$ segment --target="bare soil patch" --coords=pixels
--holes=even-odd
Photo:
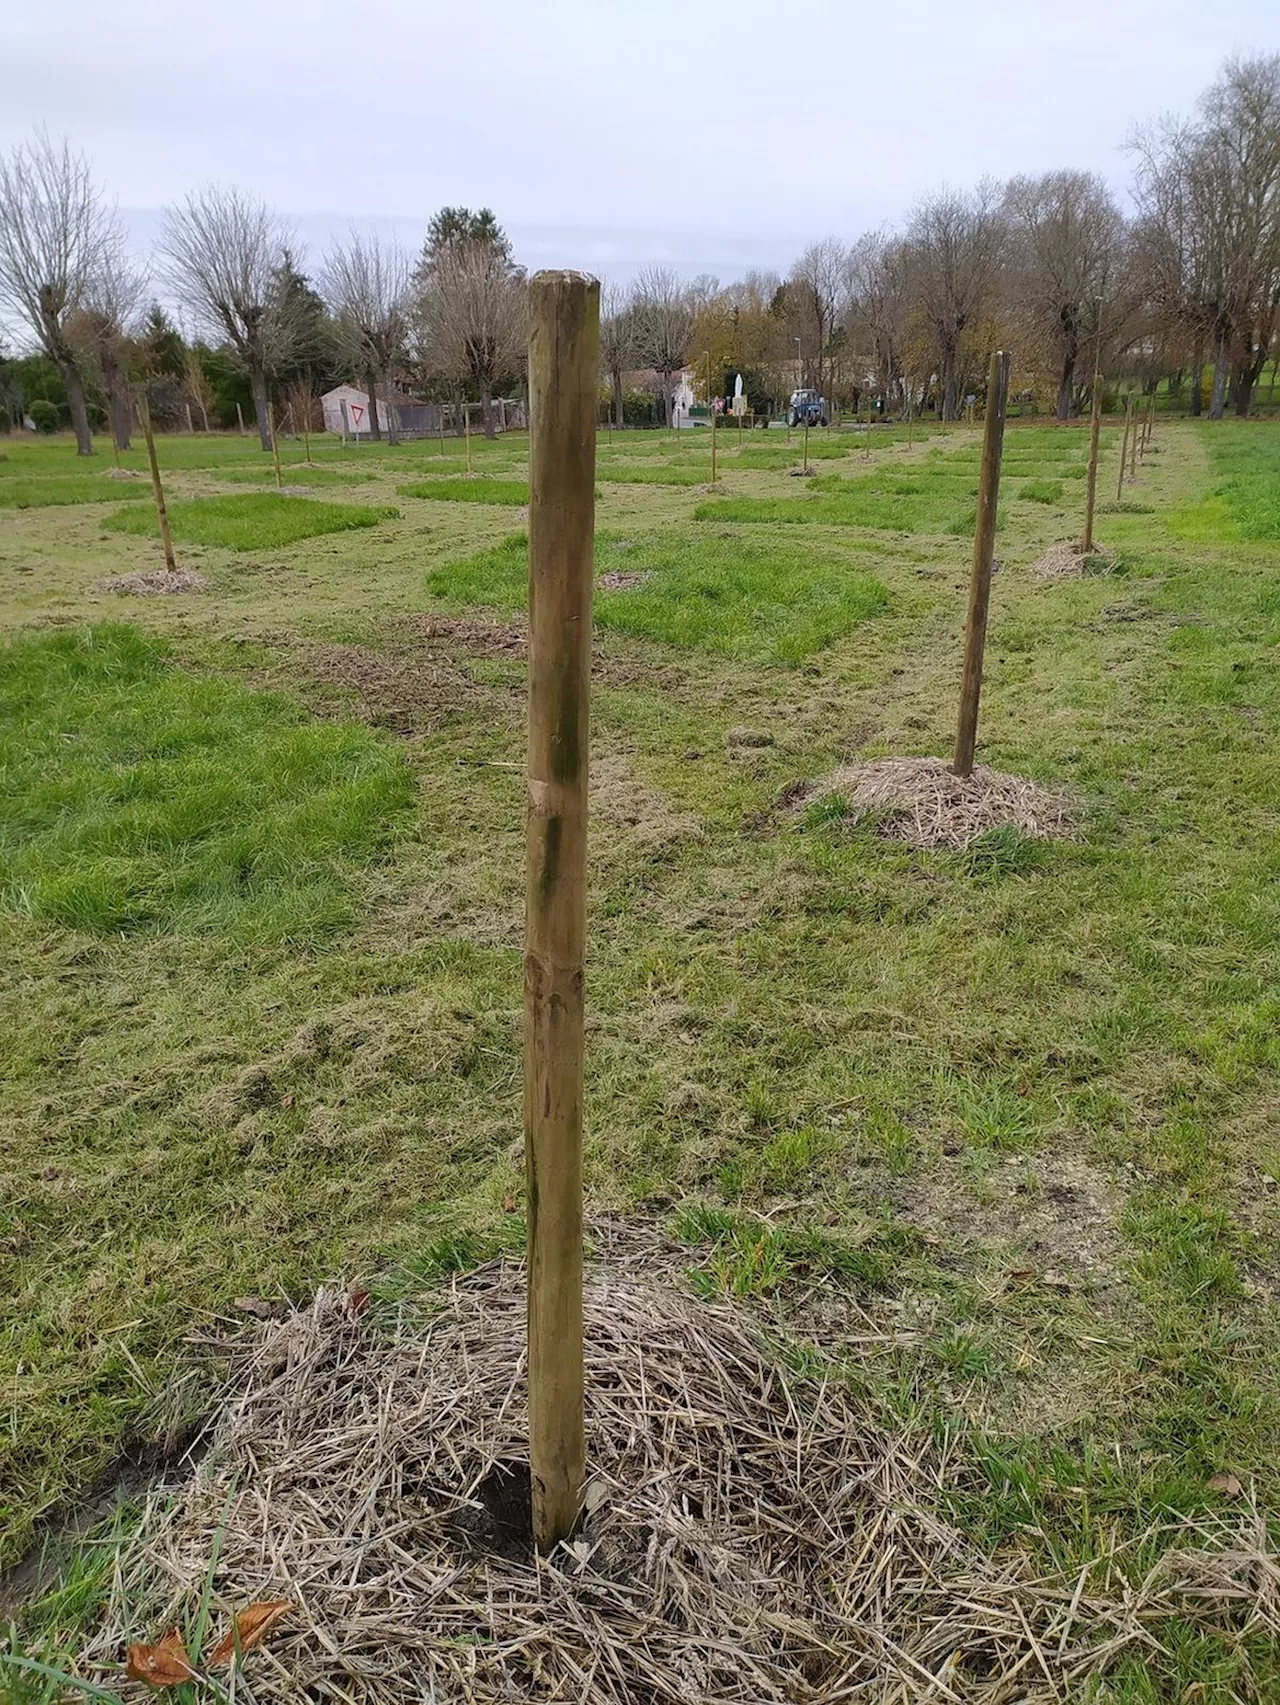
[[[430,723],[476,699],[480,690],[465,674],[428,657],[387,654],[352,645],[311,646],[307,655],[308,670],[317,682],[353,690],[362,698],[369,722],[404,734]]]
[[[1124,1274],[1125,1245],[1119,1224],[1125,1196],[1109,1177],[1078,1154],[1060,1151],[996,1158],[991,1166],[974,1168],[972,1152],[943,1159],[938,1166],[911,1179],[894,1181],[890,1191],[897,1209],[914,1224],[938,1234],[962,1248],[999,1247],[1006,1250],[1036,1278],[1048,1283],[1082,1280],[1110,1285]]]
[[[144,596],[164,596],[198,592],[207,589],[209,582],[203,575],[191,570],[179,570],[173,574],[163,569],[131,573],[111,578],[103,582],[103,590],[116,593]]]
[[[789,1372],[742,1307],[693,1301],[679,1282],[688,1255],[649,1235],[609,1236],[585,1290],[589,1482],[578,1532],[541,1561],[532,1557],[518,1509],[528,1476],[523,1266],[495,1263],[459,1281],[435,1311],[372,1321],[363,1292],[321,1291],[308,1309],[264,1326],[238,1364],[200,1466],[170,1504],[157,1500],[114,1568],[111,1601],[81,1667],[131,1700],[149,1697],[142,1683],[121,1682],[126,1641],[193,1624],[206,1591],[215,1629],[251,1602],[288,1601],[289,1611],[245,1664],[244,1682],[260,1705],[343,1698],[390,1705],[409,1699],[576,1700],[581,1705],[737,1705],[844,1699],[994,1698],[993,1681],[1044,1675],[1052,1698],[1075,1697],[1128,1651],[1148,1649],[1161,1622],[1176,1612],[1205,1634],[1276,1628],[1279,1573],[1257,1510],[1195,1517],[1160,1563],[1131,1585],[1111,1556],[1084,1573],[1075,1554],[1060,1574],[1036,1577],[1023,1547],[994,1556],[935,1514],[939,1484],[977,1494],[984,1483],[954,1445],[927,1431],[890,1431],[854,1385]]]
[[[968,778],[957,777],[942,759],[925,757],[888,757],[838,770],[805,790],[805,803],[837,794],[846,801],[851,818],[875,816],[882,835],[921,848],[965,849],[988,831],[1010,826],[1033,838],[1070,838],[1074,832],[1072,801],[1066,792],[1049,788],[1031,780],[977,765]]]
[[[451,645],[479,656],[525,658],[527,654],[527,625],[523,622],[505,622],[494,619],[431,615],[413,618],[410,625],[424,639],[446,641]]]

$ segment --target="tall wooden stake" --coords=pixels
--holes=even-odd
[[[466,471],[469,476],[472,471],[470,432],[470,417],[469,413],[470,405],[464,402],[463,406],[464,418],[464,430],[466,457]]]
[[[1124,426],[1117,484],[1116,502],[1122,499],[1125,476],[1131,424],[1131,398],[1126,395]]]
[[[268,406],[268,420],[274,464],[275,478],[278,492],[283,490],[283,483],[273,402],[269,401]]]
[[[596,416],[599,346],[599,283],[574,272],[541,272],[530,284],[529,716],[524,1056],[524,1101],[528,1246],[528,1363],[533,1537],[544,1552],[570,1533],[579,1515],[585,1473],[582,1266],[582,1121],[589,702]]]
[[[803,468],[806,473],[808,470],[809,422],[807,412],[806,414],[803,426]]]
[[[177,567],[156,450],[149,408],[149,401],[144,390],[138,397],[138,410],[143,430],[149,465],[155,506],[167,573],[177,574]]]
[[[1089,456],[1087,476],[1085,523],[1082,553],[1086,557],[1092,554],[1101,415],[1102,381],[1100,373],[1095,369],[1092,384],[1092,391]]]
[[[1137,458],[1137,449],[1139,430],[1139,421],[1138,410],[1134,408],[1132,418],[1129,445],[1129,474],[1131,480],[1136,480]]]
[[[238,431],[240,435],[244,435],[245,431],[245,424],[241,405],[238,401],[236,404],[236,412],[238,424]]]
[[[978,495],[959,717],[953,772],[961,778],[968,777],[973,770],[984,656],[1010,368],[1010,354],[998,350],[990,357],[979,490]]]

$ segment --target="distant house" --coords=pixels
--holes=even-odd
[[[398,435],[407,438],[430,436],[444,432],[456,433],[462,429],[462,408],[467,412],[472,432],[482,430],[481,406],[478,402],[465,405],[425,403],[398,392],[390,400]],[[370,430],[368,393],[345,383],[322,395],[325,430],[340,435],[367,436]],[[519,401],[495,398],[492,405],[494,422],[499,432],[512,427],[521,428],[526,424],[524,405]],[[388,400],[380,395],[378,399],[378,426],[383,433],[388,432]]]
[[[323,415],[325,430],[340,435],[366,436],[370,431],[370,410],[368,393],[345,383],[325,393],[322,398]],[[377,409],[379,428],[385,433],[388,429],[387,405],[383,398],[379,398]]]

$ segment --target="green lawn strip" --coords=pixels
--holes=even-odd
[[[819,556],[797,547],[704,537],[687,541],[674,533],[627,535],[605,533],[597,536],[594,616],[598,625],[675,645],[710,650],[730,657],[764,663],[797,663],[885,607],[886,589],[873,575],[830,552]],[[527,537],[521,534],[468,558],[442,565],[428,574],[428,588],[436,597],[457,603],[477,603],[509,610],[524,609],[527,599]],[[610,575],[635,577],[634,583],[609,586]]]
[[[1222,422],[1205,424],[1202,431],[1215,473],[1221,476],[1212,496],[1224,502],[1241,539],[1264,541],[1280,539],[1280,445],[1274,432],[1248,423]]]
[[[1014,494],[1018,499],[1048,505],[1060,502],[1063,497],[1065,488],[1061,480],[1040,479],[1025,481],[1017,487]]]
[[[291,462],[281,467],[286,489],[291,485],[302,487],[368,483],[378,478],[380,474],[366,469],[350,467],[313,466]],[[226,483],[239,484],[275,484],[275,473],[273,465],[268,467],[228,468],[219,472],[217,477]]]
[[[148,482],[114,481],[100,474],[86,474],[81,476],[15,477],[0,480],[0,508],[28,509],[83,504],[93,504],[152,498],[151,488]]]
[[[672,486],[691,487],[706,484],[710,478],[710,464],[667,466],[630,466],[614,461],[598,468],[598,478],[603,483],[668,485]]]
[[[163,644],[125,626],[16,638],[0,652],[3,887],[0,902],[11,913],[89,933],[178,930],[218,931],[246,937],[310,937],[350,917],[352,871],[386,845],[392,820],[409,798],[409,780],[398,755],[361,726],[310,723],[289,702],[224,681],[196,678],[172,666]]]
[[[398,516],[399,511],[391,506],[345,504],[277,493],[256,493],[173,501],[167,505],[172,534],[178,542],[242,551],[282,547],[310,537],[373,526]],[[159,534],[153,512],[129,509],[103,519],[106,530],[143,536]]]
[[[912,478],[913,470],[856,477],[817,480],[812,493],[793,497],[757,498],[744,496],[718,497],[699,504],[694,511],[694,520],[799,525],[814,523],[895,531],[968,535],[974,527],[974,510],[953,482],[940,480],[933,486],[924,476]]]
[[[437,501],[481,503],[517,507],[527,506],[529,499],[528,483],[521,481],[477,476],[473,478],[451,478],[427,479],[397,486],[399,495]]]

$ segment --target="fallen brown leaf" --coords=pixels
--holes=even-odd
[[[369,1301],[369,1292],[365,1289],[353,1289],[348,1293],[347,1304],[350,1311],[353,1315],[362,1314],[367,1308]]]
[[[1229,1472],[1222,1471],[1214,1474],[1210,1477],[1207,1483],[1209,1489],[1220,1492],[1231,1498],[1240,1496],[1243,1490],[1242,1484],[1236,1476]]]
[[[242,1655],[260,1644],[294,1606],[291,1600],[257,1602],[246,1607],[238,1613],[232,1630],[220,1640],[208,1659],[209,1667],[218,1667],[231,1661],[239,1651]]]
[[[126,1669],[129,1677],[157,1689],[177,1686],[194,1678],[195,1672],[187,1655],[180,1630],[173,1628],[155,1645],[135,1644],[128,1647]]]
[[[513,1193],[508,1193],[504,1196],[502,1205],[504,1213],[511,1214],[516,1211],[516,1201]]]
[[[294,1106],[295,1100],[294,1092],[290,1092],[281,1097],[281,1107],[285,1109],[290,1109]]]

